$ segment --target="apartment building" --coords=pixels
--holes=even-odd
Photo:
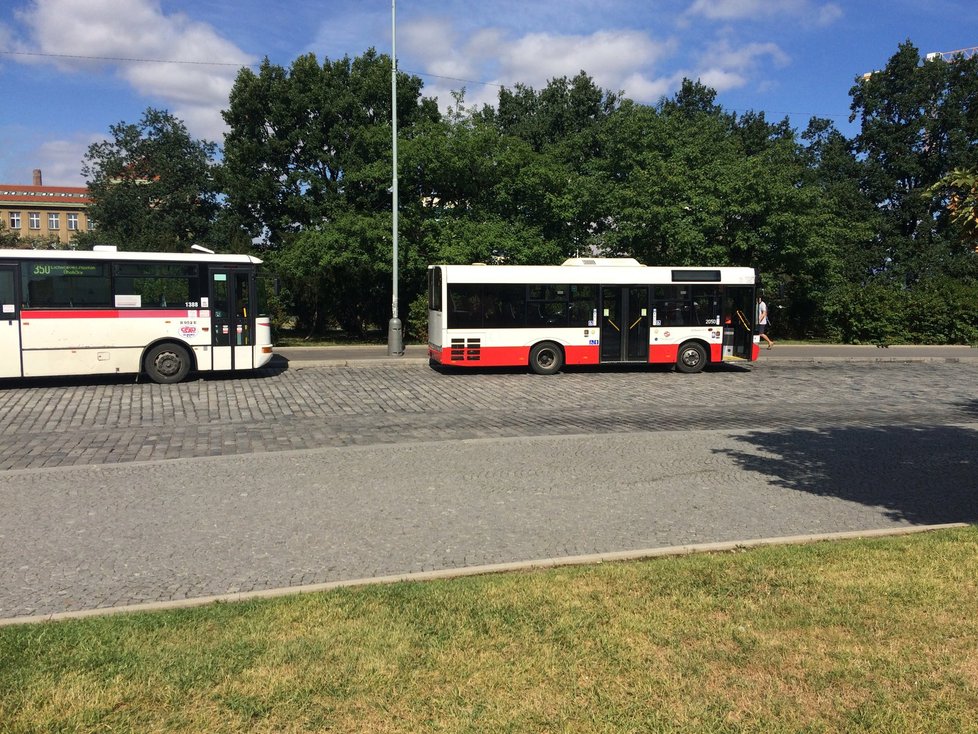
[[[87,187],[43,186],[41,169],[34,169],[32,185],[0,183],[0,217],[7,231],[15,232],[25,239],[44,239],[56,237],[60,242],[67,244],[76,232],[90,230],[95,227],[87,215],[87,208],[92,202]]]

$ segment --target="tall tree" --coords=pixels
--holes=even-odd
[[[379,212],[389,208],[391,160],[391,109],[390,58],[369,50],[363,56],[319,62],[312,53],[297,58],[288,70],[264,60],[257,74],[246,68],[240,71],[230,95],[229,107],[223,114],[230,129],[225,138],[224,161],[224,184],[230,210],[253,237],[264,238],[271,246],[280,246],[290,234],[326,224],[339,213],[349,209]],[[410,138],[413,126],[424,119],[435,120],[440,116],[434,103],[419,96],[422,84],[418,77],[398,74],[398,134]]]
[[[312,53],[299,57],[288,70],[265,60],[257,74],[246,68],[239,71],[224,117],[230,128],[225,140],[223,180],[230,217],[251,236],[263,241],[273,262],[279,263],[301,324],[311,330],[326,328],[335,320],[349,332],[358,333],[382,311],[392,262],[381,253],[391,251],[390,199],[392,145],[390,59],[371,50],[359,57],[319,62]],[[398,73],[397,100],[399,139],[410,140],[423,123],[435,124],[440,116],[434,101],[422,99],[420,78]],[[404,171],[404,182],[411,191],[415,172]],[[403,242],[401,257],[407,259],[411,242]],[[422,202],[408,200],[405,208],[420,207]]]
[[[870,268],[878,275],[885,274],[908,287],[921,280],[969,267],[961,257],[966,248],[949,235],[945,201],[927,191],[954,168],[974,168],[978,162],[978,57],[967,59],[960,56],[949,62],[942,58],[922,59],[916,47],[907,40],[881,70],[865,76],[852,89],[852,119],[860,119],[861,131],[856,140],[856,151],[864,158],[863,186],[882,216],[880,257]]]
[[[111,139],[89,146],[82,168],[93,201],[88,214],[96,222],[97,230],[87,237],[97,242],[115,245],[124,250],[182,251],[194,243],[214,244],[212,230],[219,207],[214,171],[215,143],[193,139],[182,122],[166,111],[148,107],[138,124],[121,122],[110,127]]]

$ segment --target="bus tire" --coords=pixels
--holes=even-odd
[[[151,380],[157,383],[164,384],[176,383],[182,381],[190,371],[191,365],[190,355],[186,348],[174,343],[163,343],[150,348],[144,360],[144,370]]]
[[[691,341],[681,345],[678,352],[676,367],[679,372],[690,374],[701,372],[707,363],[707,353],[703,346],[699,342]]]
[[[542,342],[533,346],[530,352],[529,361],[530,367],[536,374],[543,375],[552,375],[559,371],[564,365],[564,356],[562,348],[558,344],[551,342]]]

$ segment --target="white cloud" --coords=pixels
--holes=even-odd
[[[666,57],[675,55],[679,45],[675,38],[659,42],[643,32],[632,30],[602,30],[586,35],[530,33],[511,39],[498,30],[483,30],[467,39],[461,38],[454,27],[441,21],[416,24],[408,35],[411,40],[410,51],[423,67],[425,76],[425,95],[438,97],[441,106],[446,109],[452,101],[450,90],[465,88],[467,107],[496,103],[499,85],[512,87],[518,82],[540,90],[551,78],[572,77],[582,70],[591,76],[597,85],[609,91],[623,91],[626,96],[643,103],[653,103],[677,89],[683,76],[699,80],[720,92],[744,86],[757,78],[765,67],[787,65],[791,59],[777,44],[757,42],[738,45],[725,37],[704,46],[696,56],[693,67],[665,73],[659,68]]]
[[[454,27],[442,21],[425,20],[410,25],[406,34],[408,54],[420,61],[425,77],[425,95],[437,96],[443,108],[451,102],[450,90],[465,88],[467,107],[496,102],[499,85],[512,86],[522,84],[540,89],[552,78],[573,77],[582,70],[590,75],[598,86],[613,92],[621,90],[638,101],[653,102],[669,88],[669,82],[655,77],[654,66],[664,57],[674,51],[674,41],[656,41],[644,32],[631,30],[601,30],[588,35],[529,33],[513,39],[497,28],[483,28],[462,40]]]
[[[504,77],[529,81],[534,86],[544,85],[551,77],[572,76],[583,69],[601,86],[612,86],[620,83],[627,76],[632,75],[639,69],[646,68],[657,61],[665,52],[666,44],[657,43],[640,31],[623,30],[619,31],[599,31],[587,36],[562,36],[545,33],[527,34],[502,50],[501,61]]]
[[[103,140],[105,136],[95,135],[80,135],[64,140],[55,140],[42,143],[33,157],[34,167],[42,168],[44,183],[49,184],[75,186],[84,186],[85,182],[82,177],[80,171],[82,159],[90,145]]]
[[[843,9],[838,5],[834,3],[829,3],[818,9],[818,15],[816,20],[816,24],[823,27],[830,25],[843,17],[844,13]]]
[[[811,0],[696,0],[686,13],[691,16],[698,16],[716,21],[730,21],[768,19],[780,16],[788,16],[804,20],[819,26],[829,25],[843,16],[843,10],[838,4],[830,2],[821,5]]]
[[[741,70],[747,70],[755,68],[766,57],[777,66],[784,67],[790,60],[788,56],[776,43],[751,43],[738,47],[733,47],[727,40],[722,40],[707,48],[702,57],[707,63],[723,68]]]
[[[735,46],[725,39],[711,44],[702,52],[694,69],[683,72],[685,76],[695,79],[720,92],[745,86],[757,76],[758,69],[768,65],[782,67],[790,63],[790,57],[775,43],[752,43],[741,46]],[[761,82],[762,86],[769,82]]]
[[[219,112],[226,105],[229,92],[239,68],[255,60],[222,37],[209,25],[192,20],[182,13],[165,14],[158,3],[150,0],[35,0],[32,5],[16,15],[28,30],[27,42],[21,44],[21,50],[60,55],[44,58],[42,62],[53,64],[66,73],[76,72],[80,69],[111,68],[136,91],[157,105],[166,107],[186,122],[193,135],[219,141],[225,128]],[[209,63],[154,63],[150,61],[122,61],[118,59],[166,60]],[[64,56],[96,57],[100,60],[85,61]]]

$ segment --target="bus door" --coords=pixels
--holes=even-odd
[[[17,293],[18,280],[17,275],[19,270],[13,265],[0,265],[0,377],[18,377],[22,375],[21,364],[20,315],[19,316],[20,303]]]
[[[250,271],[238,271],[213,268],[210,272],[210,297],[212,341],[212,369],[219,370],[252,368],[254,364],[254,318]]]
[[[602,291],[602,315],[600,331],[601,349],[601,362],[647,362],[649,353],[649,291],[647,286],[603,286]]]
[[[755,300],[755,291],[753,286],[726,286],[724,296],[722,356],[723,361],[732,361],[751,360],[753,353],[753,331],[756,307]]]

